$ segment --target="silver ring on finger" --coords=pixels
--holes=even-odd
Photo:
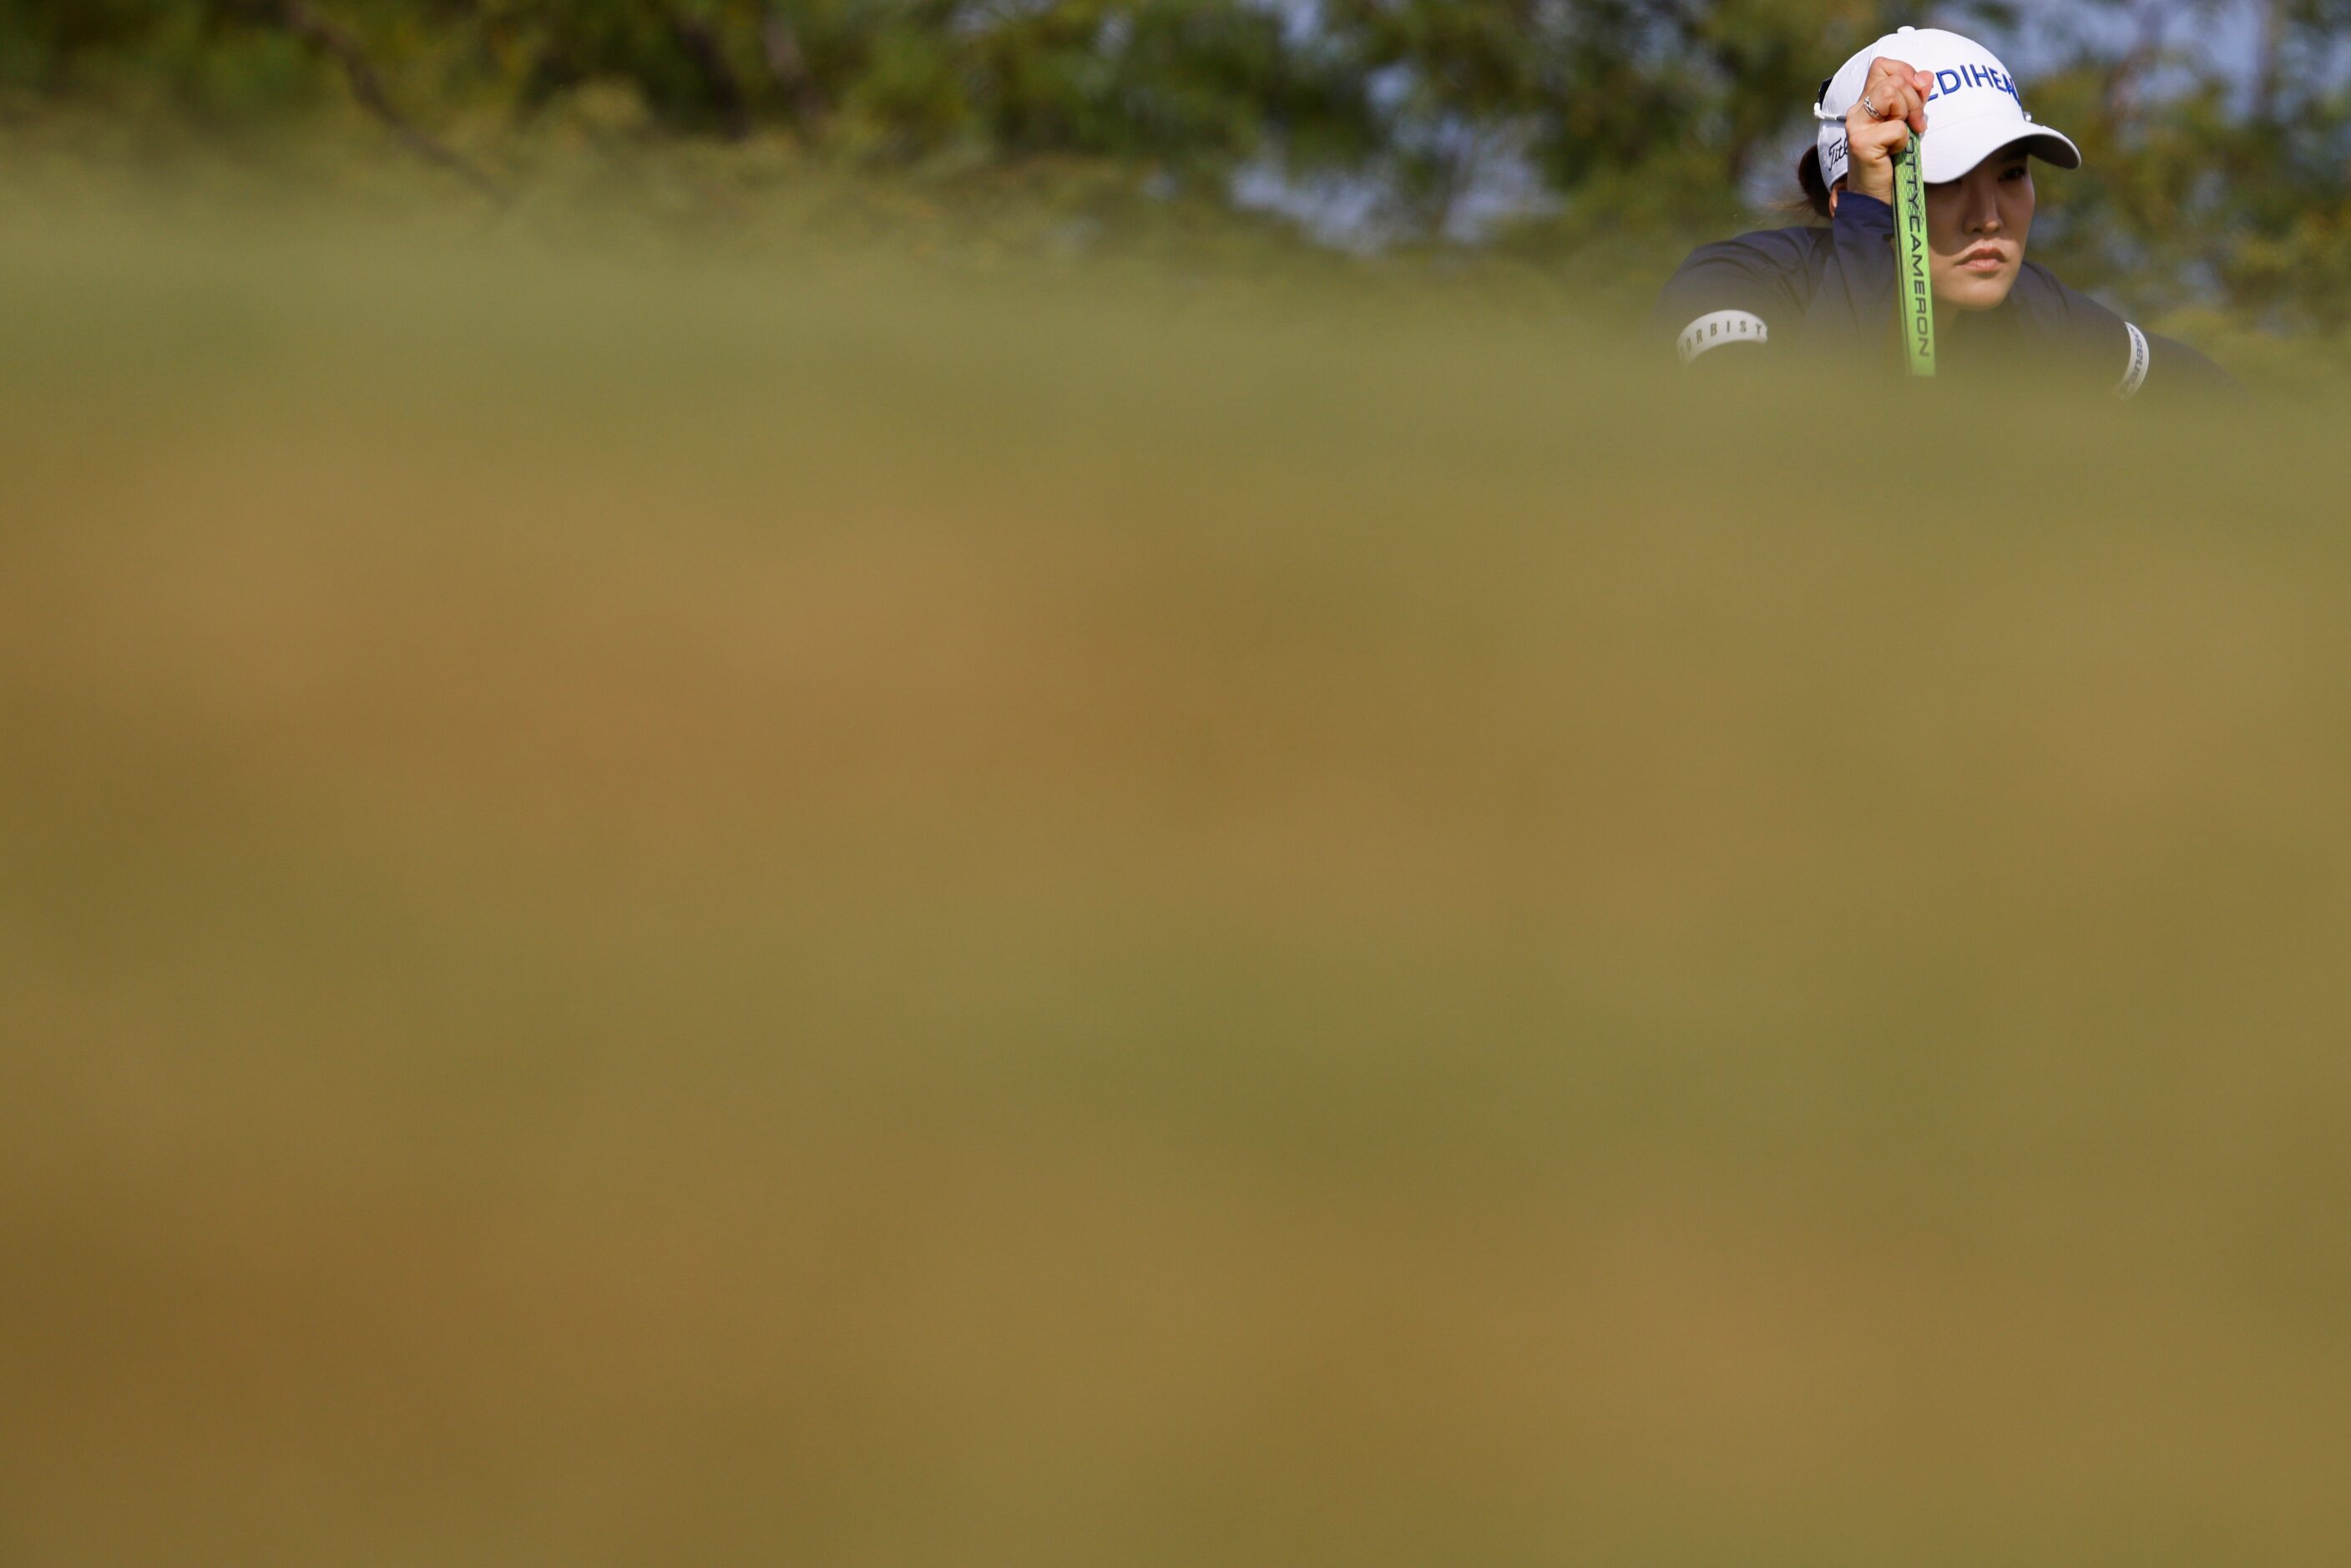
[[[1867,111],[1873,120],[1883,120],[1886,116],[1877,110],[1868,96],[1865,94],[1861,100],[1862,105]]]

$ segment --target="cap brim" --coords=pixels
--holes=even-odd
[[[2013,120],[1964,123],[1944,129],[1933,125],[1930,111],[1929,129],[1925,140],[1924,175],[1929,184],[1958,181],[1991,156],[2018,147],[2060,169],[2073,170],[2081,167],[2082,158],[2077,146],[2062,133],[2035,124],[2020,131]]]

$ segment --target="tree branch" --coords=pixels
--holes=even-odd
[[[729,141],[742,141],[750,134],[751,121],[742,84],[726,58],[721,42],[707,22],[673,6],[664,6],[664,18],[676,44],[703,79],[724,136]]]
[[[770,76],[790,103],[796,121],[804,134],[815,134],[830,113],[830,105],[808,66],[797,32],[789,19],[779,10],[770,5],[766,11],[761,30],[762,49]]]
[[[353,33],[302,0],[268,0],[262,8],[280,25],[310,47],[338,63],[355,99],[413,155],[459,176],[495,203],[504,205],[508,198],[504,187],[471,161],[420,128],[392,104],[377,67]]]
[[[2163,5],[2146,5],[2139,10],[2137,33],[2132,47],[2112,66],[2106,76],[2101,100],[2109,120],[2124,119],[2136,108],[2137,93],[2145,74],[2160,59],[2167,45],[2170,16]]]
[[[2260,27],[2256,57],[2255,114],[2264,121],[2274,121],[2280,115],[2279,99],[2283,83],[2283,57],[2287,27],[2284,0],[2266,0],[2260,9]]]

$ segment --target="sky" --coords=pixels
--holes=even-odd
[[[2191,26],[2189,9],[2178,0],[2140,0],[2127,7],[2059,0],[2027,0],[2025,20],[2010,37],[1973,30],[2021,75],[2029,77],[2059,64],[2085,42],[2105,52],[2129,48],[2147,17],[2161,18],[2170,45],[2236,81],[2250,82],[2259,34],[2259,7],[2252,0],[2235,0]],[[1230,196],[1242,208],[1285,215],[1322,244],[1360,251],[1377,250],[1403,236],[1385,182],[1374,172],[1293,174],[1274,156],[1246,165],[1234,178]],[[1456,202],[1447,237],[1473,243],[1499,224],[1541,209],[1552,199],[1522,159],[1513,159],[1508,147],[1493,147]],[[1750,198],[1759,210],[1781,202],[1793,192],[1789,172],[1810,136],[1809,127],[1792,114],[1785,156],[1759,159]],[[1270,0],[1296,30],[1310,32],[1318,25],[1319,0]],[[1940,21],[1949,6],[1920,5],[1921,26]],[[1825,60],[1823,77],[1843,62]]]
[[[2128,47],[2142,15],[2160,16],[2168,21],[2173,47],[2187,49],[2235,79],[2250,79],[2259,36],[2259,6],[2249,0],[2236,0],[2209,19],[2189,27],[2187,7],[2169,0],[2145,0],[2129,10],[2078,4],[2045,3],[2028,5],[2028,18],[2016,38],[1993,44],[2014,68],[2028,75],[2062,60],[2073,39],[2085,38],[2108,48]]]

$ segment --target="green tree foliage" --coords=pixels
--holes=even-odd
[[[2211,0],[2139,10],[2137,40],[2120,53],[2086,51],[2037,85],[2045,118],[2074,130],[2088,158],[2088,173],[2055,214],[2058,241],[2074,267],[2094,281],[2132,284],[2177,302],[2219,298],[2260,321],[2340,328],[2351,318],[2351,76],[2338,41],[2351,35],[2351,5],[2343,0],[2267,0],[2260,8],[2260,54],[2250,79],[2225,79],[2201,68],[2188,45],[2219,8]]]
[[[353,94],[420,152],[447,122],[529,129],[584,93],[620,94],[648,134],[731,141],[778,136],[845,160],[999,163],[1073,156],[1216,190],[1240,167],[1377,183],[1400,233],[1441,233],[1498,160],[1546,199],[1560,235],[1680,237],[1753,220],[1757,196],[1780,187],[1819,78],[1854,47],[1918,12],[1880,0],[16,0],[0,10],[0,92],[16,103],[73,99],[162,110],[217,129],[297,119]],[[2335,39],[2351,27],[2351,0],[2267,0],[2256,79],[2220,80],[2185,48],[2222,0],[2087,0],[2072,14],[2113,21],[2030,86],[2038,110],[2083,141],[2091,165],[2052,202],[2042,244],[2090,283],[2126,287],[2155,304],[2224,303],[2252,319],[2340,325],[2351,311],[2351,98]],[[2018,7],[1986,1],[1937,7],[1933,19],[1961,26],[2013,23]]]

